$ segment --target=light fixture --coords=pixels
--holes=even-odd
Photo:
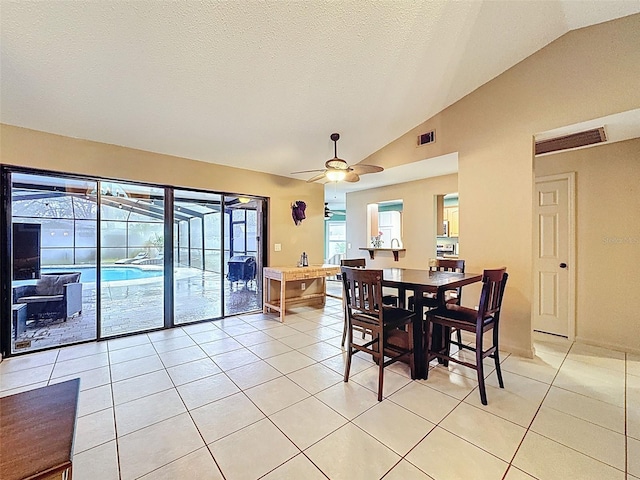
[[[346,175],[346,171],[345,170],[333,169],[328,169],[325,174],[327,179],[332,182],[338,182],[344,180],[344,179]]]
[[[243,204],[245,204],[249,202],[250,200],[250,198],[244,197],[238,197],[238,201]]]

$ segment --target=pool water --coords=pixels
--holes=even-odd
[[[131,266],[101,266],[101,280],[104,282],[126,280],[130,280],[143,279],[163,276],[163,270],[146,270]],[[52,268],[48,267],[40,269],[42,273],[71,272],[81,272],[80,282],[96,282],[96,268],[84,266],[67,266],[65,267],[58,267]]]

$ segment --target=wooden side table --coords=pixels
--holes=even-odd
[[[0,398],[0,479],[5,480],[21,480],[26,479],[41,480],[60,479],[71,480],[73,447],[80,379],[74,379],[60,383]]]
[[[280,313],[280,321],[284,322],[286,307],[291,304],[313,304],[324,305],[326,298],[326,276],[340,274],[340,265],[312,265],[307,267],[263,267],[263,312],[268,313],[271,309]],[[272,288],[271,280],[279,282],[279,288]]]

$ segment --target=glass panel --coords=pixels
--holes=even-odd
[[[215,215],[219,219],[221,195],[176,190],[174,194],[174,245],[177,255],[174,259],[175,282],[174,289],[174,324],[182,324],[201,320],[222,317],[221,291],[222,275],[220,268],[220,222],[212,220]]]
[[[101,230],[101,336],[107,337],[164,327],[164,252],[163,205],[164,193],[162,189],[124,183],[100,182],[102,223]]]
[[[346,252],[346,222],[342,221],[331,221],[326,222],[327,236],[327,262],[337,264],[342,257]]]
[[[40,175],[13,173],[11,177],[12,199],[12,226],[10,234],[13,247],[12,258],[12,322],[11,353],[21,353],[96,339],[96,279],[97,210],[95,192],[96,182]]]
[[[225,315],[230,315],[262,309],[262,288],[261,279],[262,265],[260,255],[260,233],[259,223],[264,207],[264,201],[259,199],[250,199],[245,197],[226,196],[225,201],[225,243],[224,262],[226,278],[225,285]]]

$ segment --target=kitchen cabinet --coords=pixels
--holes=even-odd
[[[444,207],[444,211],[443,215],[444,219],[448,222],[448,237],[459,237],[459,206],[451,206],[449,207]]]

